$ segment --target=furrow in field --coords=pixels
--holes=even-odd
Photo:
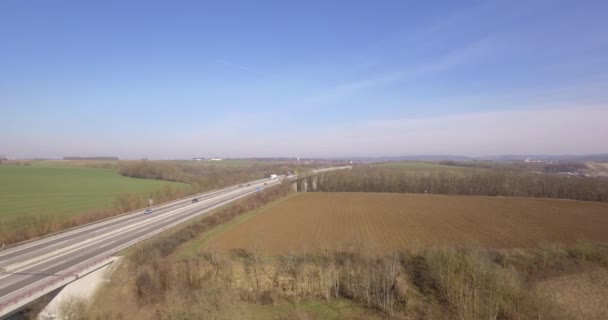
[[[385,253],[401,249],[434,246],[472,245],[499,248],[530,247],[546,242],[572,243],[580,239],[608,241],[608,233],[604,231],[608,222],[608,204],[559,200],[410,194],[356,193],[302,193],[261,212],[246,221],[223,232],[210,241],[214,247],[226,250],[233,248],[249,248],[253,243],[269,255],[301,251],[319,250],[333,247],[339,249],[355,244],[376,253]]]

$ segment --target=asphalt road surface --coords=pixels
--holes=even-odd
[[[144,214],[144,210],[87,225],[54,235],[5,249],[0,251],[0,304],[33,288],[48,281],[51,277],[61,277],[70,268],[112,251],[149,234],[165,229],[173,224],[180,223],[199,215],[203,212],[256,192],[258,188],[263,189],[279,183],[278,179],[273,180],[263,179],[206,193],[154,207],[152,214]],[[199,202],[193,203],[192,198],[197,198]]]

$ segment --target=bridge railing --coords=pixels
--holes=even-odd
[[[96,269],[106,264],[115,257],[109,256],[95,257],[80,264],[62,274],[56,276],[50,279],[43,279],[41,283],[36,285],[29,289],[17,294],[0,304],[0,315],[4,315],[5,310],[12,305],[17,305],[25,300],[32,300],[44,295],[53,290],[71,282],[77,279],[86,271],[93,268]]]
[[[91,271],[104,265],[118,253],[136,244],[154,236],[175,226],[193,218],[195,216],[189,216],[162,227],[137,238],[131,240],[117,247],[113,248],[94,257],[78,264],[73,267],[66,270],[63,275],[59,275],[52,279],[40,283],[24,292],[15,295],[4,302],[0,302],[0,316],[3,316],[10,311],[5,310],[12,305],[17,305],[25,300],[32,300],[41,296],[53,290],[78,279],[83,274],[88,273],[87,270]],[[215,209],[224,205],[222,201],[218,202],[201,211],[197,216]],[[247,196],[256,192],[256,190],[251,190],[236,197],[234,200]],[[272,187],[274,184],[261,187],[263,189]],[[15,309],[21,307],[17,306]]]
[[[350,166],[335,167],[318,169],[311,170],[310,172],[301,173],[288,176],[284,177],[290,180],[295,180],[307,177],[308,176],[315,175],[321,173],[333,171],[340,170],[352,169],[352,166],[348,165]]]
[[[62,274],[47,280],[41,280],[41,284],[34,283],[35,286],[24,291],[16,294],[5,301],[0,303],[0,317],[9,312],[6,309],[13,305],[18,305],[14,308],[16,309],[22,306],[17,306],[24,301],[36,299],[46,294],[51,291],[76,280],[83,275],[106,264],[111,259],[113,259],[115,254],[129,247],[168,229],[169,229],[194,217],[186,217],[166,226],[158,229],[145,235],[132,240],[118,247],[109,250],[97,256],[78,264],[73,267],[68,269]],[[219,203],[201,211],[200,214],[210,211],[225,204]],[[248,195],[256,191],[251,191],[238,196],[235,200]],[[269,185],[261,188],[273,187]]]

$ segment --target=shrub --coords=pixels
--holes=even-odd
[[[502,196],[511,197],[558,198],[603,202],[608,202],[608,181],[596,178],[571,176],[567,177],[552,175],[536,174],[513,170],[501,169],[479,169],[471,168],[404,171],[400,169],[360,166],[348,171],[335,171],[326,173],[320,178],[319,191],[340,192],[387,192],[468,195]]]
[[[136,277],[135,286],[136,294],[138,301],[140,305],[144,305],[155,301],[160,292],[160,287],[153,277],[150,271],[146,269],[140,270]]]
[[[74,297],[70,297],[65,300],[61,302],[58,312],[59,312],[61,319],[70,320],[83,320],[87,319],[86,312],[87,308],[87,304],[85,300],[80,298]]]
[[[270,202],[286,195],[291,191],[287,184],[267,189],[234,203],[221,208],[212,215],[189,223],[168,236],[159,237],[138,246],[130,256],[131,265],[137,268],[147,263],[151,258],[160,257],[167,257],[172,253],[182,244],[188,241],[222,223],[229,221],[235,217],[260,207]]]

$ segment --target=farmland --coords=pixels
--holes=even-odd
[[[156,204],[177,199],[191,194],[203,192],[263,177],[273,173],[282,172],[292,169],[288,162],[246,160],[202,161],[90,160],[18,160],[6,162],[0,165],[0,235],[0,244],[10,244],[141,208],[147,205],[146,197],[151,196]],[[301,166],[303,170],[315,166]]]
[[[27,167],[0,166],[0,218],[5,219],[24,214],[37,215],[52,215],[60,217],[68,217],[89,210],[108,207],[117,195],[126,192],[134,192],[143,194],[159,189],[167,182],[155,180],[136,179],[120,176],[114,170],[76,167],[62,167],[58,166],[50,167],[39,166]],[[172,184],[177,186],[182,184]]]
[[[437,246],[475,246],[497,248],[511,248],[534,247],[545,243],[558,242],[569,244],[579,240],[608,241],[608,234],[604,228],[608,223],[608,204],[563,200],[491,197],[371,193],[302,193],[262,210],[236,225],[204,242],[201,247],[208,251],[225,251],[236,248],[259,250],[268,255],[309,252],[321,249],[333,249],[356,245],[377,253],[387,253],[398,250]]]
[[[133,249],[113,277],[111,284],[96,299],[90,318],[118,318],[126,309],[132,319],[149,319],[155,314],[179,315],[184,318],[266,319],[350,319],[360,313],[359,319],[389,318],[407,319],[489,319],[504,315],[504,319],[527,319],[539,317],[550,319],[602,319],[605,275],[604,267],[608,265],[605,228],[608,204],[567,200],[385,193],[290,193],[287,183],[281,188],[265,190],[253,197],[228,206],[163,236],[157,237]],[[581,277],[588,280],[579,286],[570,285],[573,281],[579,283]],[[587,272],[595,278],[585,278]]]
[[[435,163],[428,162],[412,161],[398,161],[394,162],[387,162],[376,164],[373,166],[385,168],[406,169],[427,169],[432,168],[430,169],[441,168],[449,168],[449,166],[442,165]]]

